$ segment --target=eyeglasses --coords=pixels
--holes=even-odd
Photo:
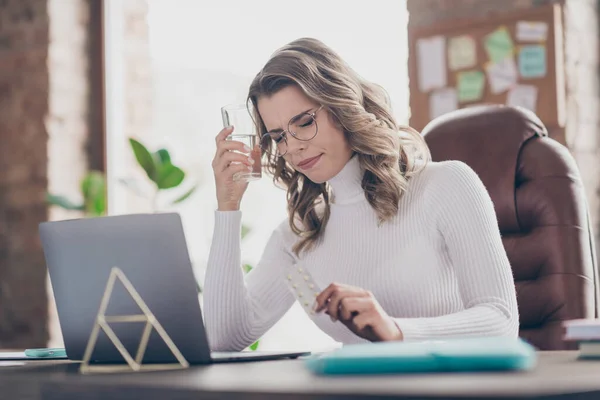
[[[318,129],[316,118],[316,114],[324,107],[322,106],[313,112],[304,112],[290,119],[288,123],[287,129],[279,132],[267,132],[262,135],[260,143],[261,148],[271,156],[277,158],[284,156],[287,152],[288,148],[287,139],[287,133],[291,134],[296,139],[302,141],[309,141],[317,135]]]

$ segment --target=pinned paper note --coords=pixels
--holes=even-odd
[[[430,98],[430,119],[436,118],[442,115],[453,111],[458,109],[458,103],[457,92],[455,88],[443,88],[435,91],[431,93]]]
[[[445,40],[445,36],[437,36],[429,38],[417,40],[418,74],[419,89],[423,92],[428,92],[433,89],[442,88],[446,86],[446,77]]]
[[[532,85],[516,85],[508,92],[507,99],[507,105],[518,107],[522,107],[532,111],[536,113],[537,98],[538,90],[536,86]]]
[[[477,63],[476,50],[476,45],[474,40],[471,36],[465,35],[454,37],[449,40],[448,49],[448,60],[450,69],[455,70],[472,67]]]
[[[508,30],[506,27],[500,27],[493,32],[487,35],[484,39],[484,46],[491,62],[498,62],[514,54],[514,48],[512,39]]]
[[[516,83],[518,79],[518,75],[516,63],[513,57],[506,58],[499,62],[489,64],[486,69],[489,82],[492,93],[495,94],[506,91]]]
[[[525,42],[545,42],[547,38],[548,28],[548,23],[542,22],[518,21],[516,25],[516,36],[517,40]]]
[[[523,46],[519,53],[519,69],[520,75],[524,78],[538,78],[546,76],[546,50],[544,45],[530,45],[528,46]]]
[[[473,70],[471,71],[458,72],[457,76],[458,98],[459,102],[470,102],[480,100],[482,96],[485,85],[485,74],[481,71]]]

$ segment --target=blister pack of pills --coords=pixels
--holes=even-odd
[[[313,318],[316,314],[314,308],[317,296],[321,293],[321,289],[320,289],[311,275],[306,269],[299,265],[296,265],[289,269],[286,275],[286,281],[290,289],[304,310]]]

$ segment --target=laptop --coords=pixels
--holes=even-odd
[[[130,282],[189,364],[206,364],[222,362],[268,360],[297,357],[310,354],[310,352],[262,352],[258,351],[214,352],[210,350],[199,300],[197,285],[188,251],[181,218],[177,213],[138,214],[46,222],[40,224],[39,231],[52,286],[67,355],[70,360],[82,360],[95,321],[111,270],[117,266]],[[121,282],[117,279],[105,315],[109,316],[142,314],[141,309]],[[135,358],[145,324],[141,322],[114,322],[109,325],[129,353]],[[178,361],[158,333],[153,328],[142,363],[173,363]],[[124,359],[102,329],[101,329],[91,359],[92,363],[124,363]]]

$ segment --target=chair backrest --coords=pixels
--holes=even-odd
[[[585,193],[576,163],[566,148],[548,136],[546,128],[536,115],[528,110],[498,105],[482,105],[459,110],[435,119],[425,127],[422,133],[431,151],[433,161],[460,160],[469,165],[480,177],[493,200],[505,249],[511,264],[516,285],[520,317],[520,336],[541,350],[572,349],[576,344],[563,341],[564,329],[562,324],[565,320],[598,317],[598,279],[592,231]]]

